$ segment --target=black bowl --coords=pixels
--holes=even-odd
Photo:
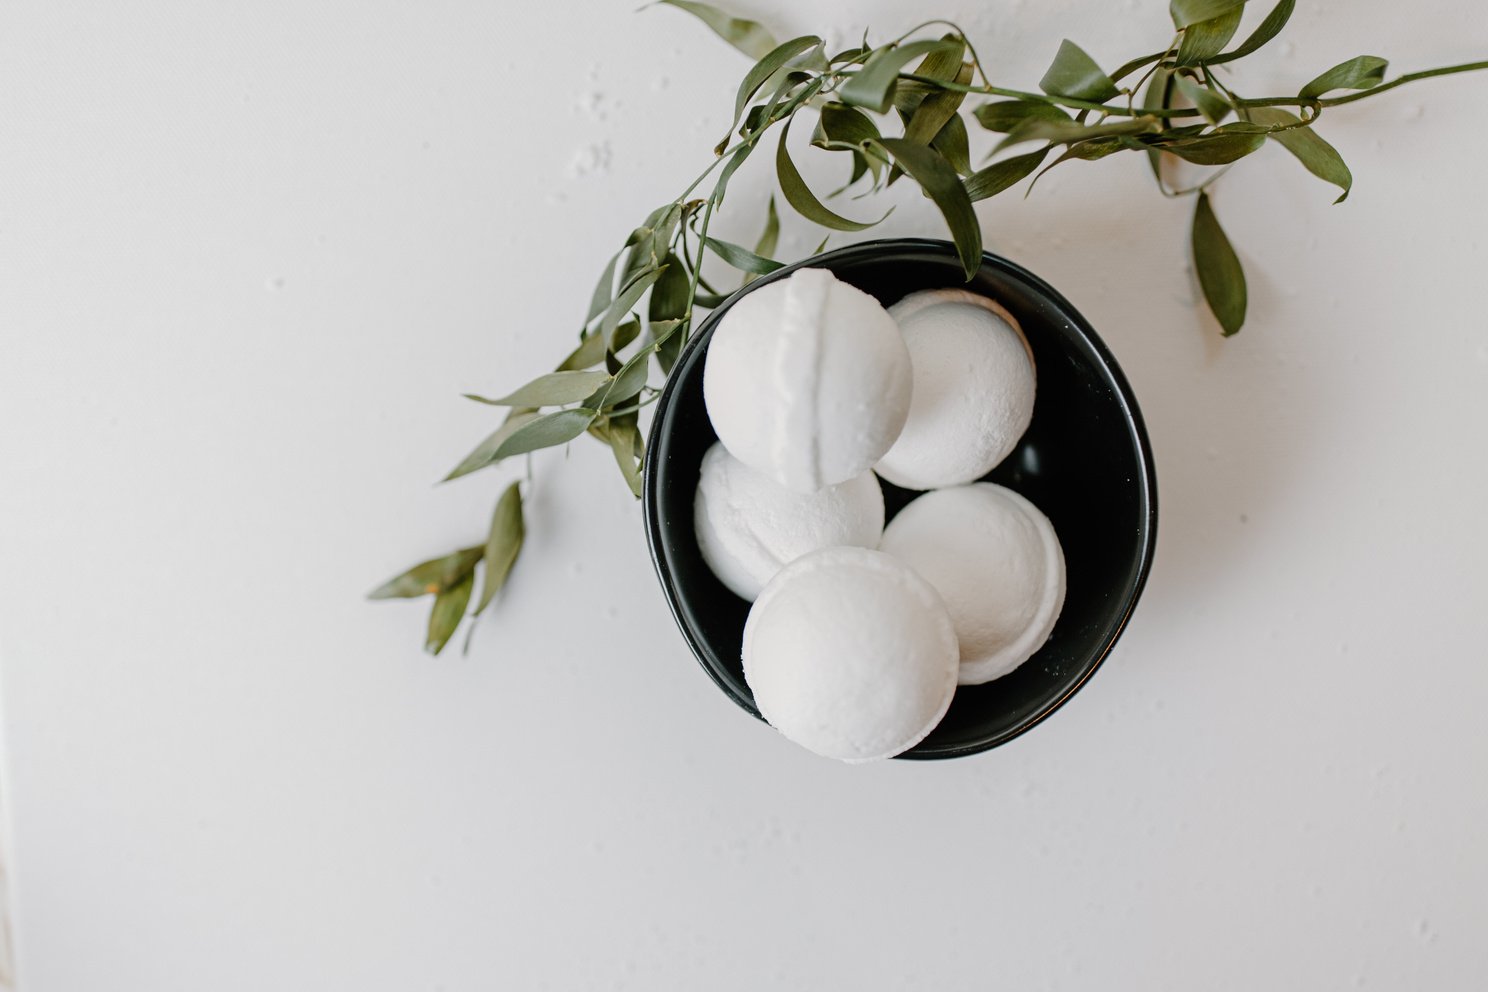
[[[1156,489],[1150,444],[1134,396],[1110,352],[1070,304],[1040,279],[1005,259],[987,253],[969,285],[951,243],[906,238],[862,243],[813,257],[754,281],[711,313],[685,349],[658,402],[643,472],[647,538],[661,583],[680,628],[703,667],[725,693],[746,711],[759,716],[742,672],[741,641],[749,604],[729,592],[704,564],[694,535],[693,506],[702,455],[717,438],[705,410],[702,384],[705,354],[713,330],[733,301],[804,266],[822,267],[888,305],[918,289],[964,287],[998,300],[1019,319],[1037,361],[1037,398],[1031,425],[1012,454],[985,478],[1023,494],[1049,517],[1061,541],[1067,565],[1067,593],[1062,612],[1049,640],[1031,659],[1009,675],[980,686],[959,686],[948,714],[926,739],[899,757],[925,759],[956,757],[990,749],[1032,728],[1064,703],[1106,659],[1136,605],[1150,567],[1156,538]],[[889,517],[919,494],[883,483]]]

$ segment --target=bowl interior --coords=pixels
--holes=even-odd
[[[985,685],[959,687],[948,715],[928,737],[902,757],[951,757],[991,748],[1028,729],[1057,708],[1099,666],[1120,633],[1145,581],[1155,537],[1155,492],[1148,441],[1135,402],[1114,360],[1080,315],[1042,281],[1004,259],[989,254],[969,285],[949,243],[936,241],[889,241],[855,245],[799,263],[823,267],[887,305],[918,289],[962,287],[997,299],[1018,318],[1034,352],[1038,379],[1035,409],[1029,429],[1010,456],[985,478],[1021,493],[1048,515],[1061,541],[1067,565],[1067,596],[1050,640],[1017,671]],[[749,605],[719,583],[700,556],[693,529],[693,504],[702,456],[716,438],[705,410],[702,385],[705,351],[724,306],[710,314],[684,352],[658,405],[644,472],[648,541],[669,602],[685,636],[704,668],[740,706],[759,716],[742,673],[740,650]],[[889,517],[918,495],[883,482]],[[788,275],[793,265],[755,282],[751,288]]]

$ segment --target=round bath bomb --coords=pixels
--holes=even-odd
[[[1032,656],[1048,639],[1062,607],[1066,589],[1064,557],[1052,525],[1046,516],[1021,495],[995,484],[982,483],[925,493],[906,506],[887,526],[880,547],[909,564],[942,594],[955,627],[960,647],[960,684],[980,684],[1006,675]]]
[[[763,717],[789,739],[818,754],[854,763],[896,756],[920,741],[938,724],[951,703],[959,669],[957,642],[950,616],[934,588],[902,562],[875,550],[843,547],[820,550],[799,558],[776,575],[753,605],[744,630],[743,671]]]
[[[704,374],[705,407],[718,437],[736,458],[793,491],[810,492],[855,478],[871,468],[895,441],[909,412],[912,381],[909,354],[895,321],[877,301],[823,269],[805,268],[745,295],[725,313],[709,341]]]
[[[902,487],[921,490],[965,484],[984,476],[1010,453],[1031,421],[1035,392],[1035,371],[1031,352],[1015,318],[993,300],[961,289],[919,291],[894,304],[889,311],[899,325],[911,356],[913,371],[913,400],[903,431],[875,468],[883,478]]]
[[[871,471],[808,495],[791,491],[736,459],[718,442],[705,454],[694,502],[695,531],[702,557],[721,582],[742,599],[753,601],[781,568],[805,554],[825,547],[842,546],[876,548],[882,535],[885,513],[881,487]]]

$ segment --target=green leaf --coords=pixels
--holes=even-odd
[[[430,614],[425,649],[430,653],[437,656],[448,641],[461,621],[471,596],[474,580],[473,575],[468,575],[453,586],[436,596]]]
[[[1225,98],[1206,87],[1185,76],[1174,76],[1174,82],[1178,89],[1201,113],[1211,123],[1218,124],[1230,111],[1230,104]]]
[[[1244,10],[1242,4],[1216,17],[1193,24],[1184,30],[1176,60],[1178,65],[1192,66],[1205,62],[1220,53],[1233,37],[1238,29]]]
[[[1170,12],[1175,28],[1180,30],[1199,23],[1212,20],[1243,6],[1246,0],[1170,0]]]
[[[946,89],[934,89],[923,97],[913,109],[904,133],[905,139],[928,145],[946,124],[955,117],[966,96],[965,92]],[[970,64],[963,62],[965,43],[958,37],[949,35],[942,39],[953,44],[954,48],[929,53],[915,71],[916,75],[969,85],[972,70]]]
[[[1315,176],[1340,188],[1342,194],[1333,202],[1340,203],[1346,199],[1351,188],[1352,178],[1350,171],[1338,152],[1309,126],[1274,132],[1268,136],[1287,149]],[[1299,118],[1289,112],[1276,108],[1255,108],[1247,114],[1256,123],[1282,126],[1299,124]]]
[[[644,451],[644,445],[638,428],[636,414],[631,414],[610,421],[606,433],[606,439],[631,492],[637,498],[641,497],[642,477],[639,461]]]
[[[1346,89],[1356,90],[1372,88],[1383,80],[1388,61],[1376,56],[1360,56],[1342,63],[1328,70],[1304,86],[1299,92],[1299,97],[1303,99],[1318,98],[1333,90]]]
[[[1009,133],[1026,120],[1032,118],[1055,121],[1069,121],[1070,117],[1065,111],[1054,105],[1038,101],[1018,99],[983,104],[975,109],[974,115],[984,129],[1000,133]]]
[[[691,288],[689,275],[680,258],[674,254],[668,254],[663,274],[653,286],[648,306],[648,322],[652,327],[653,340],[656,334],[656,326],[659,322],[684,319],[688,316]],[[669,336],[665,344],[658,348],[657,358],[664,374],[670,374],[684,342],[684,337],[679,334]]]
[[[736,97],[733,119],[728,130],[729,134],[733,131],[749,102],[763,85],[792,59],[821,43],[821,39],[814,36],[802,36],[783,43],[767,53],[750,69],[741,82]],[[728,140],[727,133],[723,143],[718,150],[719,154]]]
[[[1132,59],[1110,74],[1113,81],[1118,82],[1133,72],[1163,59],[1169,52],[1163,51]]]
[[[641,271],[625,286],[606,310],[600,324],[600,332],[607,340],[611,338],[620,322],[637,303],[642,295],[661,277],[663,270],[661,265]]]
[[[659,334],[653,340],[628,359],[615,373],[612,381],[585,400],[584,407],[592,411],[596,411],[622,404],[634,397],[642,390],[649,378],[649,358],[659,346]],[[575,432],[574,436],[588,428],[590,423],[586,423]]]
[[[952,51],[963,42],[921,40],[897,46],[886,46],[875,51],[860,70],[843,84],[837,93],[842,103],[865,107],[879,113],[887,112],[892,104],[898,74],[911,60],[938,51]]]
[[[940,153],[959,175],[969,175],[973,170],[970,159],[969,138],[965,124],[960,115],[953,116],[944,124],[931,143],[931,147]]]
[[[998,161],[972,174],[964,183],[969,197],[973,201],[989,198],[1003,192],[1031,174],[1048,155],[1049,146],[1036,151]]]
[[[1125,136],[1109,136],[1089,139],[1069,145],[1067,149],[1051,163],[1038,173],[1029,187],[1029,194],[1041,176],[1064,162],[1075,160],[1095,161],[1120,151],[1134,147],[1141,148],[1132,138]]]
[[[1244,322],[1247,305],[1247,287],[1241,263],[1213,213],[1208,194],[1202,191],[1198,194],[1192,229],[1192,251],[1197,275],[1208,305],[1220,324],[1226,337],[1239,331]]]
[[[465,393],[466,398],[489,405],[517,407],[560,406],[582,400],[610,377],[606,373],[595,371],[559,371],[541,376],[510,394],[500,398],[492,399]]]
[[[606,347],[605,335],[595,331],[581,339],[581,343],[558,366],[557,371],[574,371],[589,368],[600,363],[604,358]]]
[[[586,327],[602,314],[612,300],[613,294],[615,269],[622,252],[616,252],[610,259],[598,281],[593,292],[589,311],[584,323]]]
[[[770,32],[757,22],[731,16],[710,5],[689,0],[656,0],[656,2],[678,8],[692,14],[710,28],[724,40],[743,53],[757,59],[762,58],[778,45]]]
[[[1014,128],[997,146],[995,151],[999,151],[1006,147],[1033,140],[1048,141],[1058,143],[1070,143],[1101,137],[1155,133],[1161,130],[1161,122],[1157,117],[1142,116],[1133,118],[1089,125],[1070,120],[1063,121],[1034,117],[1026,120]]]
[[[443,481],[449,481],[497,463],[507,457],[566,443],[584,432],[596,415],[593,409],[575,408],[542,415],[529,413],[511,418],[473,450]]]
[[[766,221],[754,249],[754,254],[768,259],[777,252],[780,228],[779,219],[773,195],[768,198]]]
[[[520,484],[514,481],[506,489],[496,504],[484,552],[484,574],[482,592],[475,612],[477,616],[483,612],[504,584],[521,550],[525,534]]]
[[[1295,8],[1295,0],[1280,0],[1249,37],[1242,44],[1232,51],[1215,57],[1209,60],[1209,64],[1221,64],[1244,57],[1258,50],[1278,35],[1290,18]]]
[[[859,222],[840,216],[822,204],[806,183],[789,156],[787,141],[790,125],[788,120],[782,128],[776,156],[777,174],[782,192],[787,202],[801,215],[822,226],[841,231],[862,231],[875,225],[883,219],[867,222]]]
[[[481,546],[462,549],[445,556],[420,563],[392,579],[368,594],[368,599],[377,600],[399,598],[414,598],[438,593],[449,588],[471,573],[481,559],[484,551]]]
[[[729,265],[744,272],[759,275],[767,274],[779,268],[783,267],[783,263],[759,255],[743,247],[733,243],[710,237],[706,239],[707,247]]]
[[[1170,108],[1174,75],[1170,70],[1159,68],[1153,73],[1142,100],[1143,109],[1166,109]],[[1161,173],[1161,154],[1156,148],[1148,148],[1147,155],[1150,168],[1160,191],[1166,189]]]
[[[621,324],[617,327],[606,350],[604,358],[606,368],[612,376],[620,370],[622,363],[616,355],[639,336],[641,328],[639,320],[633,319]]]
[[[903,138],[886,138],[878,139],[876,144],[885,149],[899,166],[918,183],[937,205],[946,221],[968,280],[974,275],[982,261],[982,236],[979,222],[967,192],[955,170],[944,158],[932,149]]]
[[[1093,102],[1102,102],[1118,95],[1120,91],[1116,85],[1091,57],[1070,40],[1064,39],[1054,60],[1038,84],[1042,91],[1052,95]]]
[[[1256,151],[1264,144],[1266,135],[1262,133],[1232,132],[1220,131],[1161,145],[1161,149],[1192,163],[1202,165],[1219,165],[1231,163]]]
[[[880,137],[880,131],[872,119],[858,109],[836,102],[828,102],[821,107],[818,123],[812,139],[812,144],[824,148],[858,148],[866,141]]]

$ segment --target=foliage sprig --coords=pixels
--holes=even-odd
[[[826,202],[860,187],[858,202],[907,177],[926,193],[943,217],[969,279],[981,260],[983,239],[973,205],[1071,160],[1095,161],[1124,151],[1144,154],[1162,195],[1195,198],[1191,229],[1192,262],[1207,304],[1225,337],[1240,331],[1247,312],[1246,280],[1240,261],[1218,221],[1208,189],[1229,167],[1275,141],[1312,174],[1338,188],[1341,203],[1352,189],[1352,175],[1338,151],[1315,130],[1325,111],[1419,80],[1485,68],[1488,60],[1385,78],[1387,60],[1370,54],[1350,59],[1305,82],[1293,96],[1246,97],[1217,69],[1260,50],[1280,33],[1294,12],[1295,0],[1278,0],[1252,32],[1233,48],[1247,0],[1170,0],[1175,33],[1166,47],[1107,72],[1074,42],[1064,39],[1035,91],[993,85],[965,32],[951,22],[929,21],[882,45],[863,43],[829,55],[820,37],[807,35],[780,43],[763,25],[690,0],[655,0],[692,14],[754,62],[738,86],[731,124],[708,165],[676,198],[653,209],[611,258],[598,279],[575,346],[551,371],[499,398],[467,397],[508,411],[501,424],[448,474],[455,479],[537,450],[566,444],[586,433],[608,446],[632,495],[640,496],[644,445],[639,416],[669,375],[700,314],[726,298],[701,272],[708,254],[740,272],[744,282],[777,269],[778,213],[772,196],[760,237],[752,249],[714,237],[709,227],[733,176],[778,125],[773,156],[780,196],[796,213],[831,233],[865,231],[887,218],[856,202],[843,213]],[[479,565],[484,576],[472,618],[485,610],[511,573],[524,537],[521,482],[513,482],[499,499],[485,542],[415,566],[372,592],[372,599],[434,596],[426,647],[437,655],[466,616]],[[790,128],[804,110],[816,116],[810,147],[850,157],[850,181],[824,198],[807,184],[787,145]],[[968,123],[1000,135],[990,163],[972,166]],[[1199,182],[1177,189],[1167,179],[1175,159],[1210,170]]]

